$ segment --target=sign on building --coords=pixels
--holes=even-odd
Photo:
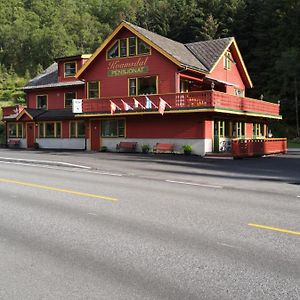
[[[72,112],[75,113],[82,113],[82,99],[73,99],[72,102]]]

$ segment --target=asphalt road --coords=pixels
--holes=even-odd
[[[11,151],[0,150],[0,299],[300,299],[300,152],[285,156],[235,161],[163,155],[159,156],[127,154]]]

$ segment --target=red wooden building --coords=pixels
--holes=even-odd
[[[3,107],[3,118],[7,125],[7,144],[17,144],[21,147],[30,148],[38,144],[40,148],[83,149],[99,151],[103,145],[113,152],[120,141],[130,141],[139,143],[137,149],[141,150],[143,143],[152,147],[158,142],[175,144],[175,151],[182,152],[182,145],[187,144],[191,145],[194,153],[200,155],[211,152],[230,151],[232,139],[266,139],[268,132],[268,123],[270,119],[281,119],[278,104],[245,97],[245,90],[252,87],[252,83],[234,38],[228,38],[184,44],[169,39],[129,23],[123,21],[93,54],[59,58],[41,74],[32,80],[24,87],[27,97],[27,106]],[[157,108],[162,98],[167,104],[164,114],[159,113]],[[72,107],[72,99],[83,99],[78,101],[79,107]],[[112,114],[111,103],[117,107],[116,111]]]

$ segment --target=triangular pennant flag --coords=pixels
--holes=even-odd
[[[134,106],[135,108],[139,108],[139,105],[142,109],[146,109],[145,108],[136,98],[133,98],[134,102]]]
[[[161,97],[160,99],[158,111],[161,115],[163,115],[165,110],[166,104],[166,103]]]
[[[117,108],[116,104],[111,101],[109,102],[111,102],[110,105],[111,111],[111,115],[115,115],[114,114]]]
[[[131,110],[133,110],[133,108],[131,106],[121,99],[122,103],[124,107],[125,112],[126,111]]]
[[[158,108],[150,99],[148,96],[144,96],[146,97],[146,109],[151,109],[152,108],[152,104],[155,108]]]

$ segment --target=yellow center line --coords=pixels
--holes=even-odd
[[[36,184],[29,183],[12,180],[10,179],[0,178],[0,182],[2,182],[14,184],[31,187],[48,190],[66,193],[72,194],[80,196],[90,197],[93,198],[97,198],[110,201],[118,201],[118,199],[110,197],[93,194],[81,192],[65,189],[58,188],[52,187]]]
[[[257,228],[270,230],[279,232],[284,233],[295,235],[300,235],[300,232],[296,231],[289,230],[285,229],[278,228],[262,225],[249,223],[248,225],[252,227],[256,227]]]

